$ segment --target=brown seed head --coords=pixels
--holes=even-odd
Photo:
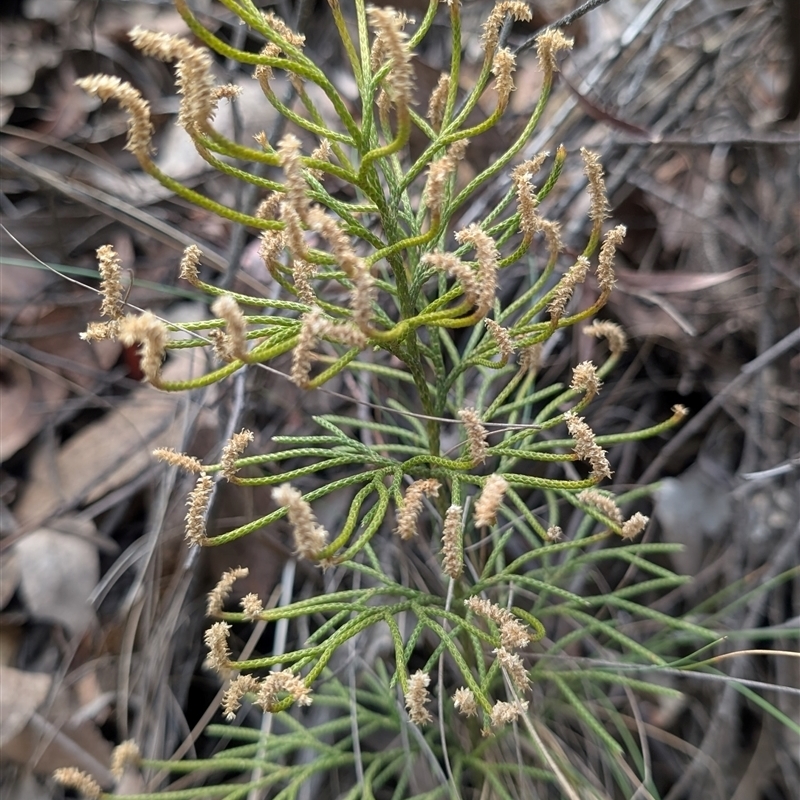
[[[563,531],[560,526],[550,526],[546,532],[545,537],[548,542],[553,543],[560,541],[564,537]]]
[[[597,226],[608,217],[609,209],[603,170],[599,155],[585,148],[581,148],[581,154],[584,161],[584,173],[588,181],[588,188],[590,199],[590,208],[589,217]]]
[[[112,750],[110,771],[117,781],[121,780],[127,768],[132,767],[138,767],[141,762],[141,754],[134,740],[126,740]]]
[[[527,240],[532,239],[533,235],[542,229],[542,220],[539,216],[537,210],[539,204],[532,178],[540,169],[548,155],[545,151],[512,170],[512,176],[516,189],[517,199],[520,215],[520,228]]]
[[[627,346],[627,338],[622,327],[611,321],[605,321],[595,320],[591,325],[584,328],[584,333],[598,338],[603,337],[607,340],[610,352],[613,356],[617,356],[624,352]]]
[[[249,593],[244,596],[240,602],[245,618],[252,620],[257,619],[263,611],[263,602],[257,594],[253,593]]]
[[[381,42],[382,52],[386,54],[391,65],[390,71],[384,80],[384,87],[391,100],[398,109],[407,109],[411,102],[414,82],[414,73],[410,62],[412,55],[408,46],[408,36],[403,30],[406,15],[400,15],[392,9],[369,7],[367,11],[369,21]]]
[[[554,265],[559,254],[563,249],[563,244],[561,238],[561,227],[559,223],[548,220],[542,220],[540,224],[548,247],[550,262]]]
[[[508,675],[511,679],[518,691],[523,692],[527,691],[530,687],[530,679],[519,655],[511,652],[503,646],[493,651],[496,656],[501,667]]]
[[[120,319],[122,315],[123,299],[123,290],[121,280],[121,260],[111,245],[104,245],[97,249],[97,255],[101,280],[100,288],[103,297],[100,314],[116,320]]]
[[[450,179],[457,171],[459,161],[463,160],[468,141],[464,139],[456,142],[449,148],[445,156],[430,164],[428,178],[423,194],[423,201],[427,206],[432,216],[440,216],[445,197],[447,186]]]
[[[327,240],[339,266],[352,282],[351,305],[354,323],[365,333],[369,331],[375,294],[374,280],[366,262],[355,253],[347,235],[333,218],[318,207],[313,207],[307,215],[309,226],[320,234]]]
[[[201,461],[196,458],[180,452],[176,452],[173,448],[158,448],[153,451],[152,455],[157,459],[166,463],[171,466],[178,467],[190,472],[199,473],[203,471],[204,467]]]
[[[575,367],[573,371],[573,376],[570,387],[574,391],[585,394],[589,397],[593,397],[600,391],[601,383],[597,376],[597,371],[595,365],[590,361],[585,361]]]
[[[438,80],[437,85],[431,95],[428,106],[427,117],[430,121],[432,127],[435,131],[439,131],[443,120],[450,83],[450,73],[442,72]]]
[[[186,523],[185,536],[189,544],[202,545],[206,539],[206,514],[213,487],[213,480],[206,473],[201,473],[198,478],[195,487],[189,495],[186,504],[189,509],[185,518]]]
[[[291,695],[299,705],[306,706],[311,704],[310,690],[300,676],[294,674],[289,668],[282,671],[270,673],[262,682],[255,701],[266,713],[274,710],[278,700],[279,692],[284,691]]]
[[[237,359],[246,360],[247,356],[247,324],[243,313],[236,300],[228,295],[222,295],[215,300],[210,308],[213,314],[226,321],[226,331],[215,343],[215,352],[222,361],[230,362]]]
[[[165,356],[168,333],[166,325],[151,312],[146,311],[139,316],[129,315],[120,320],[119,331],[119,340],[126,346],[140,344],[140,362],[143,375],[146,380],[155,385],[159,385],[161,366]]]
[[[675,418],[679,419],[684,418],[689,415],[689,411],[686,407],[681,404],[675,404],[671,409]]]
[[[292,356],[291,380],[300,388],[308,388],[309,380],[314,353],[314,348],[324,327],[322,311],[314,305],[302,318],[302,323],[299,337]]]
[[[277,219],[280,211],[280,205],[284,196],[281,192],[274,191],[261,201],[253,215],[260,219],[273,220]],[[265,234],[280,234],[280,231],[271,231],[267,230],[262,233],[262,240]]]
[[[212,62],[211,57],[206,50],[192,45],[186,40],[169,34],[145,30],[137,26],[128,34],[134,45],[146,55],[168,62],[176,62],[178,92],[183,96],[179,111],[178,122],[193,138],[202,133],[208,128],[216,110],[215,83],[211,72]]]
[[[569,433],[575,440],[575,453],[579,459],[591,465],[592,476],[598,479],[611,478],[612,472],[605,451],[596,443],[594,433],[584,419],[571,412],[567,412],[565,420]]]
[[[305,241],[301,217],[293,206],[287,202],[282,202],[279,207],[280,213],[280,221],[285,225],[283,233],[285,240],[285,245],[294,258],[308,258],[308,249]]]
[[[330,162],[333,151],[330,142],[327,138],[321,140],[320,144],[311,152],[310,159],[317,161]],[[325,173],[322,169],[312,169],[308,168],[308,173],[318,180],[322,180]]]
[[[215,86],[212,93],[215,101],[226,99],[230,101],[237,99],[241,95],[243,91],[242,87],[235,84],[224,84],[226,85]]]
[[[508,488],[508,483],[501,475],[493,474],[488,477],[481,493],[475,504],[474,519],[476,527],[488,527],[496,524],[496,516]]]
[[[279,17],[271,11],[263,14],[264,20],[268,26],[279,36],[295,48],[302,49],[305,42],[305,36],[294,31]]]
[[[193,244],[187,247],[184,251],[180,266],[180,270],[179,277],[187,281],[193,285],[197,285],[199,273],[199,265],[202,253],[199,247]]]
[[[222,473],[229,482],[235,475],[237,470],[235,462],[240,458],[246,448],[254,439],[254,435],[252,431],[245,429],[232,435],[231,439],[227,442],[223,450],[220,463],[222,467]]]
[[[412,538],[417,535],[417,520],[423,508],[423,496],[437,497],[441,484],[436,479],[424,479],[412,482],[408,487],[403,498],[403,504],[397,511],[395,533],[405,540]]]
[[[254,75],[266,97],[271,97],[273,93],[270,83],[273,77],[273,72],[272,67],[266,64],[260,64],[255,67]],[[282,52],[280,47],[274,43],[268,42],[261,50],[259,54],[266,57],[273,58],[277,58]]]
[[[447,510],[444,522],[442,541],[443,559],[443,572],[453,580],[457,580],[463,572],[463,529],[462,522],[463,508],[458,505],[451,505]]]
[[[458,416],[467,430],[469,452],[470,460],[475,464],[481,464],[486,460],[488,448],[487,439],[487,432],[474,408],[466,408],[458,411]]]
[[[500,727],[513,722],[526,712],[528,707],[528,701],[519,701],[509,702],[500,701],[496,702],[492,709],[490,717],[492,727]]]
[[[474,223],[454,234],[458,244],[469,244],[475,249],[478,266],[478,293],[476,313],[481,317],[485,316],[491,309],[494,303],[497,287],[497,273],[499,254],[495,241],[481,229],[478,224]]]
[[[637,511],[635,514],[623,523],[621,531],[622,538],[632,540],[644,530],[650,518]]]
[[[555,288],[553,296],[548,306],[552,322],[557,322],[563,315],[576,286],[583,283],[590,268],[590,262],[585,256],[579,256],[576,262],[563,276]]]
[[[230,596],[233,584],[241,578],[245,578],[250,574],[250,570],[246,567],[235,567],[222,573],[222,577],[217,581],[217,585],[208,593],[208,597],[206,601],[206,614],[210,617],[218,617],[222,612],[225,606],[225,602]]]
[[[241,701],[245,695],[257,693],[259,686],[259,681],[253,675],[245,674],[233,678],[224,693],[221,704],[225,717],[229,721],[234,720],[237,712],[241,706]]]
[[[427,688],[430,683],[430,676],[426,673],[420,670],[410,676],[405,700],[405,704],[412,722],[417,725],[423,725],[431,722],[433,718],[425,706],[430,699],[430,695]]]
[[[463,687],[457,690],[453,696],[454,705],[458,712],[464,716],[477,716],[478,709],[474,694],[470,689]]]
[[[230,666],[230,652],[227,641],[230,635],[230,626],[227,622],[222,621],[213,623],[209,629],[207,629],[204,635],[204,640],[209,652],[207,659],[208,666],[219,674],[223,674]]]
[[[472,596],[465,601],[465,605],[476,614],[495,623],[499,627],[502,646],[508,650],[515,650],[526,646],[530,643],[531,638],[526,625],[522,623],[509,611],[483,598]]]
[[[622,514],[613,497],[596,490],[592,489],[581,491],[577,496],[578,500],[597,509],[608,518],[618,525],[622,523]]]
[[[471,305],[476,306],[480,303],[480,284],[477,271],[470,265],[462,261],[452,253],[437,252],[427,254],[422,258],[422,263],[429,265],[435,270],[444,272],[458,280],[462,287],[466,301]]]
[[[484,318],[484,323],[497,344],[500,355],[503,362],[507,362],[513,353],[514,347],[510,336],[508,330],[489,318]]]
[[[102,790],[99,784],[87,773],[72,767],[60,768],[53,773],[54,780],[60,785],[78,792],[87,800],[99,800],[102,794]]]
[[[537,55],[541,71],[548,75],[558,71],[558,65],[556,56],[559,52],[572,49],[574,43],[574,39],[567,37],[558,29],[548,29],[537,37]]]
[[[527,3],[516,0],[500,0],[495,5],[482,26],[483,33],[481,39],[486,58],[489,59],[493,56],[499,40],[500,29],[507,14],[511,15],[516,21],[530,21],[532,16],[531,10]]]
[[[264,263],[268,271],[274,276],[277,265],[276,262],[286,245],[286,236],[284,231],[271,231],[267,230],[262,233],[258,252]]]
[[[626,229],[624,225],[618,225],[607,233],[601,248],[596,275],[598,283],[604,294],[610,293],[615,284],[614,261],[617,248],[622,244],[626,234]]]
[[[298,299],[302,302],[310,306],[316,304],[316,297],[310,280],[314,275],[316,271],[315,265],[296,256],[292,261],[292,275],[294,284]]]
[[[113,98],[129,114],[128,138],[125,148],[134,154],[141,163],[150,162],[151,143],[154,130],[151,120],[149,105],[132,85],[115,77],[104,75],[93,75],[76,81],[76,85],[92,96],[96,96],[104,102]]]
[[[328,541],[328,533],[317,521],[308,502],[303,499],[300,492],[287,483],[280,486],[273,490],[273,498],[278,505],[288,508],[288,515],[289,521],[292,526],[295,542],[295,551],[299,556],[311,560],[315,560]]]
[[[286,194],[284,202],[290,206],[297,214],[300,219],[305,222],[307,213],[310,206],[310,200],[307,194],[308,188],[300,158],[301,142],[295,135],[288,133],[279,141],[277,150],[281,165],[285,175]]]
[[[507,107],[511,94],[515,88],[512,76],[516,68],[516,58],[508,48],[499,48],[496,52],[492,64],[492,72],[495,76],[495,87],[498,97],[498,107],[502,112]]]
[[[370,53],[370,66],[373,73],[379,70],[384,61],[389,57],[386,39],[381,28],[376,28],[376,33]],[[405,12],[396,10],[392,8],[388,8],[388,10],[393,13],[398,27],[402,30],[408,24],[414,22],[414,19],[409,17]]]
[[[119,329],[119,323],[116,319],[108,322],[91,322],[87,323],[87,329],[79,334],[80,339],[91,343],[92,342],[104,340],[113,340],[118,337]]]

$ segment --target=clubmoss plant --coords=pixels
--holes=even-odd
[[[166,449],[155,452],[160,459],[198,475],[187,502],[186,537],[191,546],[217,547],[287,519],[298,556],[337,576],[338,589],[271,609],[249,594],[238,611],[225,609],[229,592],[246,567],[225,574],[209,599],[208,663],[227,683],[222,709],[232,721],[245,701],[273,714],[314,702],[330,712],[321,722],[282,713],[284,733],[266,738],[258,731],[215,725],[208,731],[235,743],[210,760],[141,763],[149,767],[205,775],[203,788],[167,790],[146,796],[245,798],[254,789],[289,798],[316,775],[338,774],[343,797],[551,796],[594,796],[593,780],[548,731],[560,720],[572,739],[599,743],[621,794],[636,786],[642,766],[636,743],[608,706],[607,684],[669,693],[620,669],[578,667],[565,656],[576,646],[629,665],[666,663],[652,645],[668,626],[706,643],[714,633],[651,610],[647,598],[682,581],[648,558],[668,546],[630,543],[645,528],[648,518],[623,511],[636,492],[620,497],[598,487],[612,476],[608,447],[661,434],[683,419],[684,409],[646,430],[596,435],[583,415],[626,348],[625,334],[612,321],[589,321],[603,308],[614,285],[614,256],[626,233],[622,225],[603,232],[609,206],[598,156],[581,150],[590,206],[588,242],[576,258],[565,255],[559,224],[540,213],[569,156],[563,147],[525,159],[521,155],[546,107],[561,53],[573,44],[560,30],[546,30],[537,41],[542,93],[519,134],[462,188],[458,170],[470,144],[500,122],[514,87],[515,55],[501,44],[505,18],[530,19],[525,3],[499,1],[482,27],[483,63],[473,87],[460,99],[461,4],[448,1],[452,56],[423,117],[412,105],[413,52],[432,27],[440,2],[433,0],[417,25],[389,8],[372,8],[354,0],[352,28],[338,0],[328,1],[358,92],[358,107],[345,100],[323,70],[303,50],[303,37],[247,0],[221,0],[265,43],[258,53],[236,49],[205,28],[184,0],[175,2],[196,41],[136,28],[130,38],[144,55],[175,64],[181,103],[178,121],[211,167],[263,190],[261,202],[248,212],[227,207],[165,175],[152,159],[150,107],[133,86],[100,74],[78,81],[88,93],[119,103],[130,115],[128,146],[144,171],[181,197],[260,234],[264,267],[280,290],[265,298],[232,292],[203,280],[201,250],[189,246],[179,267],[181,277],[210,296],[213,318],[176,326],[148,314],[124,316],[117,255],[107,246],[99,251],[106,322],[89,324],[85,339],[115,338],[140,347],[144,378],[160,391],[186,391],[224,380],[238,371],[291,354],[290,380],[311,391],[345,371],[365,374],[374,390],[373,417],[315,416],[316,433],[274,437],[268,453],[247,454],[254,435],[244,429],[225,445],[218,463],[208,464]],[[214,84],[211,52],[251,66],[266,99],[295,129],[276,141],[233,142],[214,127],[214,110],[222,97],[236,102],[237,88]],[[206,532],[207,507],[215,479],[241,486],[273,486],[276,511],[216,536]],[[544,347],[558,331],[575,326],[608,343],[604,360],[575,365],[570,384],[539,384]],[[254,621],[302,620],[291,651],[239,661],[229,648],[231,626]],[[393,651],[347,685],[334,669],[336,655],[365,631],[388,631]],[[189,381],[169,381],[160,365],[172,350],[200,347],[220,365]],[[387,567],[387,546],[411,553],[416,544],[442,557],[424,584]],[[617,590],[588,590],[580,577],[613,559],[651,577]],[[476,192],[508,173],[511,186],[483,219],[461,226],[458,218]],[[353,498],[339,527],[326,531],[315,516],[315,503],[340,491]],[[509,268],[526,263],[534,280],[514,297],[502,291]],[[576,311],[572,297],[591,272],[599,289],[594,303]],[[482,123],[470,125],[471,113],[491,85],[497,104]],[[271,86],[276,71],[289,77],[297,101],[286,104]],[[566,508],[586,515],[568,539],[561,530]],[[427,766],[433,785],[419,789],[412,752]],[[407,145],[413,128],[428,144],[412,159]],[[295,757],[308,747],[315,759]]]

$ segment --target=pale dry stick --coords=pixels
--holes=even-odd
[[[576,88],[581,95],[587,95],[614,65],[621,55],[637,38],[664,4],[667,0],[651,0],[627,27],[609,50]],[[549,142],[562,140],[561,131],[566,121],[578,106],[578,99],[571,94],[554,112],[545,128],[541,129],[528,143],[521,154],[523,158],[528,158],[532,155],[546,149]],[[465,225],[483,215],[489,202],[488,195],[483,195],[465,212],[460,223]],[[504,192],[510,184],[511,180],[508,176],[499,176],[492,186],[493,191]],[[528,49],[534,44],[533,37],[530,43],[525,43]],[[562,20],[557,22],[553,26],[563,24]]]
[[[171,247],[178,246],[182,249],[197,243],[194,239],[176,228],[137,208],[121,199],[98,189],[81,184],[73,179],[68,179],[52,171],[21,159],[6,149],[0,147],[0,159],[7,161],[17,170],[54,189],[65,196],[100,213],[125,222],[135,229]],[[223,256],[204,243],[202,248],[205,262],[221,271],[226,270],[226,262]]]
[[[752,679],[740,678],[734,679],[727,675],[700,672],[693,670],[667,666],[639,665],[622,664],[618,662],[586,657],[555,656],[545,655],[548,660],[564,663],[572,667],[583,666],[590,668],[606,667],[620,674],[638,674],[654,672],[660,675],[666,675],[695,680],[702,682],[721,683],[729,683],[733,681],[743,686],[766,691],[800,697],[800,687],[782,686]],[[796,657],[797,653],[790,651],[767,651],[763,653],[748,650],[728,653],[725,657],[736,657],[741,655],[764,654]],[[759,628],[759,632],[764,633],[770,629]],[[722,636],[717,642],[725,641]],[[537,659],[535,655],[531,658]]]
[[[362,422],[371,422],[369,403],[366,399],[370,389],[369,383],[370,377],[367,371],[359,371],[355,376],[348,371],[344,371],[342,377],[347,387],[351,389],[352,397],[356,402],[358,420]],[[374,431],[365,427],[362,432],[362,441],[369,447],[373,447],[375,443]],[[371,354],[369,350],[363,352],[364,358],[369,358]]]
[[[634,104],[635,100],[642,92],[642,85],[652,67],[653,62],[660,56],[668,33],[672,32],[674,18],[688,3],[684,1],[671,4],[666,10],[651,34],[645,50],[645,54],[632,77],[619,96],[617,106],[621,108]]]
[[[438,718],[440,741],[451,796],[454,800],[458,800],[458,792],[449,757],[445,727],[444,700],[445,695],[444,686],[444,652],[439,656],[438,667],[437,688],[438,696]],[[447,590],[445,610],[449,613],[454,595],[455,581],[450,577]],[[449,624],[448,620],[443,620],[443,627],[445,631],[449,631]]]
[[[86,772],[105,785],[112,785],[114,781],[113,776],[106,765],[80,744],[80,740],[72,738],[38,712],[33,712],[27,723],[27,730],[31,736],[37,743],[37,752],[33,754],[29,753],[28,768],[32,768],[37,765],[39,758],[50,745],[54,745],[57,753],[60,749],[67,758],[69,763]],[[65,660],[64,668],[69,665],[70,661]]]
[[[663,730],[661,727],[647,722],[642,722],[642,729],[646,734],[649,739],[660,742],[678,752],[691,756],[697,755],[701,758],[705,758],[709,771],[715,771],[716,765],[706,756],[684,739],[680,737]],[[637,731],[636,721],[623,714],[619,714],[619,718],[626,722],[629,729],[633,730],[635,726]],[[717,776],[721,781],[721,776],[717,771]],[[605,709],[600,708],[605,713]]]
[[[773,467],[758,471],[739,473],[739,478],[746,481],[763,481],[789,473],[800,467],[800,457],[793,457],[786,460],[780,464]]]
[[[356,778],[359,786],[364,786],[364,768],[360,736],[356,711],[357,699],[356,674],[355,668],[356,654],[356,637],[352,637],[348,642],[348,649],[350,654],[347,667],[350,696],[350,709],[352,744],[353,754],[355,764]],[[361,572],[356,572],[353,576],[353,589],[357,590],[361,588]]]
[[[576,9],[553,22],[539,28],[524,41],[513,50],[516,55],[530,49],[536,45],[536,40],[541,33],[547,30],[557,29],[566,27],[597,8],[609,2],[609,0],[588,0]]]
[[[104,172],[109,172],[112,168],[108,162],[74,145],[38,131],[28,130],[7,124],[0,126],[0,134],[23,139],[33,142],[37,145],[41,145],[61,151],[78,159],[82,160]],[[123,176],[126,171],[116,168],[116,175]]]
[[[787,657],[800,659],[800,653],[795,651],[768,649],[746,649],[748,650],[735,651],[721,654],[710,659],[703,663],[714,664],[733,657],[760,655],[771,656],[779,655]],[[800,687],[786,687],[795,689],[796,693],[800,694]],[[775,688],[784,688],[782,687],[772,687]]]
[[[46,269],[68,282],[90,292],[100,295],[103,294],[99,289],[61,272],[42,260],[16,238],[1,222],[0,228],[21,250]],[[214,345],[210,339],[177,323],[173,323],[162,317],[154,315],[156,319],[165,324],[172,325],[178,330],[208,345]],[[125,307],[144,314],[145,309],[126,301]],[[289,379],[284,374],[274,370],[278,374]],[[275,299],[272,295],[269,299]]]
[[[159,620],[155,629],[146,639],[148,649],[154,649],[161,655],[170,652],[181,611],[192,580],[199,555],[200,548],[196,546],[187,549],[179,567],[171,580],[163,602],[167,610]],[[222,441],[229,441],[233,435],[240,427],[240,417],[244,410],[245,371],[241,371],[234,377],[232,409]],[[218,481],[214,481],[205,513],[207,519],[216,497]],[[141,716],[139,722],[140,733],[133,738],[143,742],[149,741],[151,736],[142,735],[141,728],[146,723]],[[153,559],[159,537],[155,534],[152,538],[153,544],[148,561]],[[156,659],[144,659],[157,663],[165,661],[164,657]],[[163,506],[166,514],[166,499]],[[151,782],[151,788],[157,784]],[[156,534],[161,530],[159,525]]]
[[[55,751],[62,750],[63,755],[59,754],[58,758],[63,758],[81,770],[86,772],[106,786],[113,785],[115,779],[106,764],[99,760],[79,743],[79,739],[74,739],[37,712],[34,712],[28,721],[28,731],[35,737],[56,744]],[[35,761],[31,760],[26,764],[28,768],[35,767]]]
[[[730,674],[699,749],[701,753],[708,755],[712,754],[712,749],[717,750],[723,741],[723,736],[732,729],[731,721],[734,716],[739,695],[735,687],[736,683],[746,685],[749,679],[742,677],[749,663],[749,658],[735,661]],[[789,565],[796,561],[797,546],[800,541],[800,522],[793,532],[771,557],[767,569],[761,577],[761,583],[768,583]],[[698,772],[704,764],[698,754],[686,769],[681,777],[666,795],[665,800],[671,800],[682,795],[683,791],[690,782],[697,779]],[[769,593],[763,593],[754,598],[747,606],[747,614],[740,628],[747,630],[754,628],[761,616],[765,605],[769,597]],[[748,364],[753,364],[768,355],[768,351]],[[800,327],[794,333],[800,342]],[[752,369],[748,376],[758,370]],[[739,380],[741,375],[728,386]],[[785,337],[783,342],[790,337]]]
[[[698,332],[695,326],[679,312],[675,306],[662,295],[643,288],[632,289],[617,287],[617,290],[621,293],[640,298],[653,305],[659,308],[675,322],[687,336],[693,338],[697,337]]]
[[[646,790],[646,785],[652,781],[652,764],[648,738],[637,700],[629,686],[623,687],[636,722],[637,731],[639,738],[644,774],[641,779],[639,786],[630,800],[639,800],[640,797],[645,797],[649,800],[656,800],[647,788]]]
[[[396,407],[388,406],[361,400],[356,397],[321,387],[315,390],[336,398],[348,401],[350,403],[361,404],[373,409],[396,414],[400,413]],[[517,424],[485,422],[483,427],[494,428],[488,434],[519,430],[526,430],[537,431],[542,429],[542,425],[521,423]],[[450,424],[459,424],[457,419],[429,415],[403,410],[402,415],[425,421],[435,421]],[[290,376],[267,364],[259,363],[253,365],[285,380],[290,380]]]
[[[722,216],[715,217],[705,213],[705,210],[676,190],[659,183],[643,171],[630,169],[626,173],[625,178],[627,182],[687,215],[694,220],[715,227],[724,235],[742,247],[750,247],[750,241],[742,227],[729,218]]]
[[[660,673],[669,674],[700,681],[730,683],[735,683],[749,688],[800,697],[800,687],[783,686],[753,679],[741,678],[736,678],[726,675],[717,675],[684,670],[676,668],[672,669],[661,667],[656,670]],[[739,651],[728,654],[732,657],[750,653],[750,651]],[[786,655],[785,651],[770,651],[770,654]],[[765,629],[759,629],[761,633]],[[617,663],[614,667],[620,667]]]
[[[437,754],[432,749],[419,726],[412,723],[409,719],[405,724],[402,724],[400,729],[401,739],[405,751],[410,754],[411,751],[408,739],[408,731],[414,737],[420,750],[424,755],[428,765],[432,772],[435,780],[441,785],[447,785],[448,781],[447,777],[439,762]],[[402,696],[397,697],[397,707],[402,719],[405,714],[405,708]]]
[[[705,405],[702,410],[688,420],[683,426],[664,446],[639,479],[641,484],[646,484],[656,479],[671,456],[693,435],[702,429],[729,395],[743,387],[748,380],[783,354],[800,344],[800,326],[760,355],[741,367],[740,374],[719,391],[712,400]]]
[[[536,748],[555,776],[558,783],[565,796],[570,800],[581,800],[581,798],[568,781],[566,777],[545,746],[544,742],[539,734],[536,730],[535,724],[530,718],[530,714],[524,713],[520,715],[523,723],[529,734]],[[506,686],[513,698],[514,702],[519,702],[520,700],[515,688],[509,681]]]
[[[724,216],[726,200],[725,184],[727,180],[729,145],[717,144],[711,150],[708,160],[706,182],[698,205],[702,210],[704,216],[708,218],[717,219]],[[727,258],[721,247],[720,238],[717,230],[710,226],[703,226],[701,233],[701,241],[705,257],[708,263],[708,272],[720,273],[725,271]]]
[[[31,372],[35,373],[50,381],[61,384],[77,395],[90,398],[110,410],[115,409],[116,405],[98,396],[96,391],[82,386],[78,383],[67,378],[42,363],[37,362],[5,344],[0,344],[0,354],[5,359],[12,360],[24,367]],[[19,347],[22,343],[14,342],[15,346]],[[47,356],[43,352],[42,356],[37,353],[37,357]],[[42,362],[46,362],[46,358],[42,358]]]
[[[608,58],[605,65],[599,64],[597,68],[590,73],[586,80],[582,82],[578,88],[579,93],[584,95],[600,77],[603,77],[606,67],[610,67],[628,47],[637,41],[666,3],[666,0],[652,0],[644,7],[628,25],[619,38],[619,44],[617,48]],[[647,50],[644,66],[648,64],[647,57],[654,57]]]
[[[758,220],[754,227],[748,222],[749,211],[745,211],[743,201],[736,194],[729,199],[736,218],[747,232],[751,250],[757,254],[757,291],[763,303],[764,312],[759,315],[756,343],[756,353],[766,352],[776,339],[776,316],[770,311],[777,301],[774,262],[772,255],[773,243],[780,239],[780,222],[775,222],[774,227],[767,222],[773,218],[772,209],[765,206],[764,192],[758,192]],[[768,390],[765,372],[759,372],[751,389],[750,400],[744,432],[745,439],[737,471],[748,472],[760,466],[758,455],[763,451],[767,413]],[[756,152],[757,172],[757,182],[763,185],[771,179],[770,166],[764,163],[764,158],[759,148]],[[750,530],[743,534],[749,540]],[[730,148],[725,148],[726,155]]]
[[[146,590],[147,577],[155,561],[155,557],[168,507],[169,501],[177,481],[177,470],[169,470],[159,483],[144,536],[145,543],[140,567],[122,607],[129,609],[123,644],[120,650],[120,663],[118,674],[117,722],[121,739],[128,739],[128,705],[130,697],[130,683],[135,644],[147,603]],[[194,421],[190,413],[194,405],[187,395],[183,431],[184,439]],[[137,722],[138,733],[132,737],[143,743],[153,739],[142,735],[142,726],[146,723],[142,714]],[[152,647],[156,637],[150,635],[151,631],[147,629],[144,639],[148,647]],[[159,659],[145,659],[144,663],[159,663]],[[199,413],[202,404],[197,404],[194,417]],[[170,645],[166,645],[159,655],[168,652]],[[152,613],[148,622],[152,623],[153,617]]]
[[[223,683],[203,714],[181,744],[170,757],[170,761],[179,761],[196,743],[218,711],[226,689],[227,684]],[[258,620],[254,626],[251,634],[239,655],[239,660],[248,660],[255,649],[268,623],[263,620]],[[176,790],[189,783],[195,778],[196,773],[191,773],[183,778],[175,781],[171,785],[171,789]],[[278,596],[274,591],[265,607],[265,610],[274,608],[277,603]],[[168,775],[167,770],[163,770],[156,775],[151,784],[159,783]]]
[[[692,134],[680,135],[681,134],[659,136],[658,144],[664,146],[706,148],[721,144],[744,146],[765,145],[797,145],[800,141],[799,135],[776,132],[755,132],[748,130],[734,130],[727,133],[723,131],[705,136],[700,136]],[[641,139],[634,136],[627,136],[622,132],[615,139],[615,143],[619,145],[642,145]]]
[[[258,749],[255,757],[258,764],[251,773],[251,782],[255,785],[263,776],[263,768],[260,763],[265,760],[266,746],[266,741],[271,732],[273,713],[264,712],[261,723],[261,736]],[[281,578],[281,591],[279,604],[282,608],[291,604],[295,573],[297,563],[295,558],[290,558],[285,562]],[[273,655],[281,655],[285,653],[288,631],[289,619],[281,616],[276,623],[273,651]],[[253,786],[248,793],[247,800],[262,800],[266,787]],[[278,672],[282,669],[282,665],[278,664],[273,669]]]

